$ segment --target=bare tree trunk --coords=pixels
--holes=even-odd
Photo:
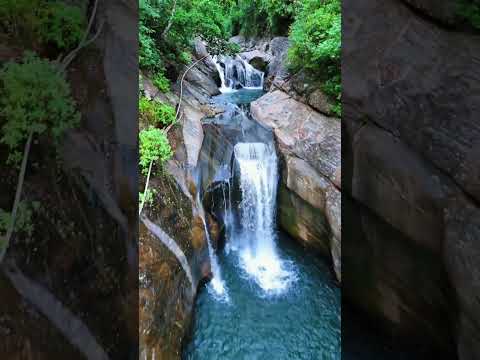
[[[161,36],[162,40],[165,40],[168,33],[172,25],[174,16],[176,11],[177,0],[174,0],[174,2],[171,14],[168,22],[166,27],[162,33]]]

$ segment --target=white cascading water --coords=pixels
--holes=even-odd
[[[244,60],[237,56],[236,58],[226,57],[218,58],[214,55],[213,60],[215,64],[221,80],[220,92],[225,93],[231,92],[241,88],[248,89],[254,89],[256,90],[263,89],[264,73],[256,69]]]
[[[212,274],[213,275],[211,280],[209,283],[209,288],[213,290],[213,293],[221,299],[228,300],[228,295],[225,288],[224,282],[222,278],[221,271],[219,266],[217,257],[213,248],[208,228],[205,219],[205,213],[198,194],[197,200],[197,204],[204,227],[205,231],[209,254]]]
[[[284,264],[277,253],[275,223],[277,186],[278,178],[278,164],[275,150],[263,143],[238,143],[234,148],[234,155],[240,178],[240,187],[242,194],[242,200],[240,204],[240,229],[235,231],[230,248],[238,252],[241,265],[248,275],[256,281],[262,289],[268,292],[280,292],[288,287],[295,275],[291,272],[286,270]]]

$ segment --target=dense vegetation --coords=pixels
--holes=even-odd
[[[140,165],[142,169],[142,174],[147,175],[150,163],[159,160],[161,164],[164,161],[170,158],[172,154],[172,151],[169,145],[168,140],[164,132],[160,129],[154,127],[150,127],[145,129],[140,132]]]
[[[142,72],[148,74],[154,85],[162,92],[168,92],[171,86],[170,82],[177,79],[181,67],[192,61],[190,53],[194,38],[198,37],[204,39],[209,45],[210,53],[231,53],[236,51],[235,46],[226,41],[233,35],[242,34],[246,36],[289,35],[292,44],[289,53],[290,66],[294,70],[303,69],[323,84],[323,91],[335,101],[334,112],[340,115],[341,86],[340,79],[340,55],[341,31],[340,0],[172,0],[140,0],[140,46],[139,61]],[[174,111],[169,105],[156,102],[140,97],[140,116],[142,121],[150,126],[163,128],[171,123]],[[156,149],[165,148],[168,144],[159,132],[155,132],[158,143]],[[143,172],[149,162],[144,161],[142,167]],[[157,156],[160,161],[168,156]],[[155,139],[150,136],[149,141]]]
[[[464,20],[474,28],[480,30],[480,3],[476,3],[471,1],[465,0],[457,0],[457,14],[460,18]]]
[[[211,53],[235,52],[234,45],[228,44],[227,39],[233,35],[242,34],[246,36],[289,35],[292,45],[289,54],[290,67],[295,70],[303,69],[322,82],[325,93],[331,97],[335,104],[334,112],[340,115],[341,90],[340,71],[341,21],[340,0],[225,0],[220,1],[210,0],[140,0],[140,68],[148,73],[160,91],[167,92],[170,87],[169,80],[175,80],[182,65],[191,61],[190,51],[194,37],[200,37],[209,43]]]
[[[45,137],[53,146],[45,150],[42,156],[55,160],[59,157],[50,149],[55,150],[62,139],[65,131],[78,125],[81,118],[71,94],[65,71],[68,64],[54,59],[65,59],[67,54],[76,47],[83,38],[87,22],[86,15],[86,8],[72,5],[66,2],[42,0],[0,0],[0,25],[7,48],[10,44],[15,48],[25,50],[24,55],[17,58],[13,57],[0,65],[0,143],[5,157],[2,162],[13,169],[12,174],[19,170],[17,187],[12,211],[0,209],[0,250],[0,262],[8,245],[12,229],[30,236],[33,230],[33,212],[38,211],[38,203],[34,201],[21,200],[22,190],[32,138],[36,140],[40,136]]]
[[[289,26],[293,21],[301,4],[300,0],[238,0],[237,2],[233,2],[230,10],[229,29],[232,35],[241,34],[248,36],[261,36],[266,34],[279,35],[288,35]]]
[[[85,9],[59,1],[37,0],[0,0],[0,25],[4,33],[14,36],[17,42],[27,45],[53,46],[57,50],[67,50],[77,45],[81,39],[86,25]]]
[[[18,165],[22,157],[23,146],[30,133],[37,134],[48,132],[54,142],[58,142],[66,129],[76,126],[79,121],[79,115],[71,98],[69,85],[66,80],[64,74],[57,65],[48,60],[40,58],[32,53],[27,53],[20,63],[7,63],[0,71],[0,107],[1,105],[0,116],[4,120],[1,130],[2,135],[0,142],[6,144],[10,151],[7,161]]]
[[[290,36],[292,43],[289,53],[289,57],[292,67],[297,68],[303,68],[312,73],[317,75],[324,83],[323,89],[326,94],[331,96],[336,102],[335,111],[340,116],[341,88],[340,65],[341,47],[341,6],[339,0],[326,0],[322,2],[313,0],[307,0],[299,7],[295,22],[292,24]]]

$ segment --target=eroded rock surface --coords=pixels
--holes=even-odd
[[[332,259],[338,280],[341,280],[341,226],[340,209],[341,200],[340,189],[336,186],[341,165],[341,129],[339,120],[325,116],[280,90],[273,90],[251,104],[251,113],[255,119],[273,130],[279,151],[283,160],[283,171],[279,199],[279,215],[280,225],[292,236],[306,245],[319,251]]]
[[[480,36],[470,32],[448,30],[438,22],[449,23],[450,2],[379,0],[371,1],[349,2],[343,21],[351,25],[346,27],[342,68],[344,85],[343,190],[351,196],[356,210],[343,215],[347,220],[343,262],[344,294],[394,331],[436,346],[453,358],[455,352],[461,360],[480,357],[480,309],[478,301],[471,300],[479,297],[480,267],[477,256],[479,249],[480,201],[480,124],[478,120],[478,95],[480,91]]]
[[[162,171],[152,176],[150,188],[155,192],[153,202],[146,205],[142,216],[146,216],[145,223],[140,224],[140,347],[142,358],[179,359],[181,355],[181,347],[182,341],[189,330],[197,287],[202,281],[211,276],[210,260],[208,253],[207,239],[203,221],[200,216],[201,212],[195,199],[199,190],[192,176],[192,170],[197,165],[204,137],[201,120],[206,116],[220,111],[210,104],[210,97],[219,93],[217,85],[211,63],[211,59],[206,58],[186,74],[183,89],[179,123],[170,130],[168,135],[171,146],[174,151],[173,159],[166,163]],[[175,106],[179,104],[180,80],[174,86],[174,93],[163,94],[157,90],[146,75],[142,80],[144,93],[154,101],[159,101]],[[216,246],[219,236],[218,226],[212,218],[207,217],[211,240]],[[199,59],[203,59],[207,51],[203,43],[197,40],[195,48],[195,56]]]
[[[169,171],[162,177],[152,179],[152,188],[157,194],[152,205],[145,210],[145,216],[170,239],[181,254],[171,250],[154,231],[150,231],[142,222],[140,228],[140,339],[141,355],[147,358],[178,359],[181,354],[181,343],[190,324],[194,299],[199,282],[204,278],[209,276],[210,268],[205,230],[196,210],[189,193],[185,193],[187,180],[183,176],[181,171]]]

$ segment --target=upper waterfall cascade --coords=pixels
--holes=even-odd
[[[229,92],[240,89],[263,89],[264,73],[256,69],[246,61],[237,56],[235,58],[227,57],[215,57],[213,59],[215,63],[221,79],[221,86],[220,90],[222,93]]]

